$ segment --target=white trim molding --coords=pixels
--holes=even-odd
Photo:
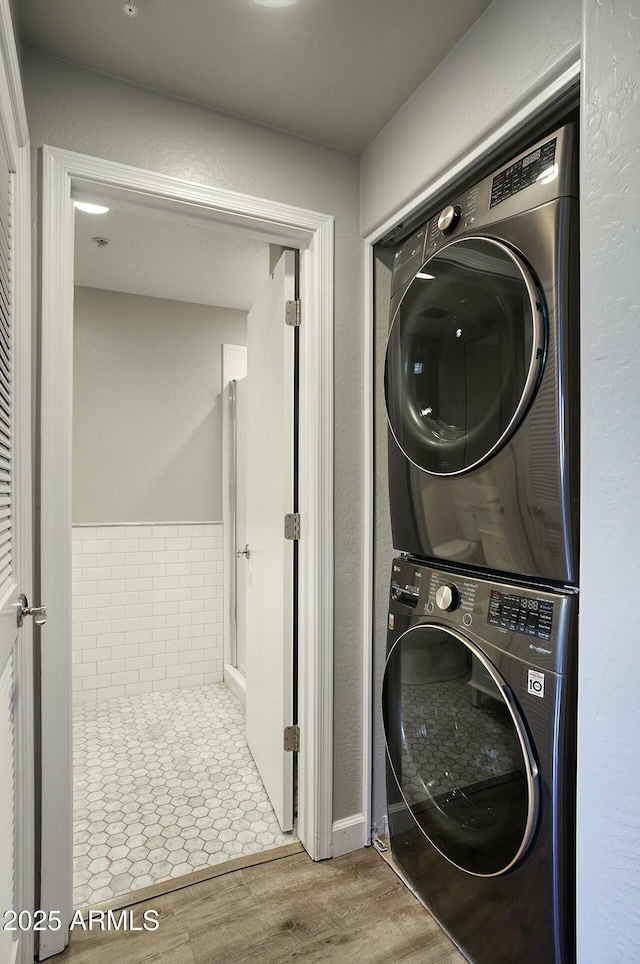
[[[40,449],[42,585],[51,614],[42,651],[42,727],[43,731],[41,909],[60,910],[70,920],[71,878],[71,633],[70,629],[72,348],[73,312],[73,196],[78,196],[90,184],[92,196],[114,197],[149,214],[229,225],[267,240],[300,248],[303,324],[300,330],[300,506],[302,534],[299,546],[298,626],[299,652],[298,699],[301,746],[298,761],[298,835],[309,855],[316,860],[333,855],[332,799],[333,783],[333,592],[334,554],[333,531],[333,353],[334,221],[330,216],[46,146],[43,152],[42,326]],[[43,935],[47,956],[62,950],[67,937],[63,930]]]
[[[40,814],[40,891],[38,907],[48,912],[59,911],[63,921],[60,930],[43,930],[40,934],[38,957],[42,960],[63,950],[69,938],[66,929],[72,915],[73,796],[72,791],[72,598],[71,578],[72,522],[71,506],[73,291],[74,223],[70,175],[50,153],[43,156],[42,268],[40,368],[40,410],[38,414],[40,469],[40,592],[48,607],[48,621],[41,631]]]
[[[460,181],[481,164],[486,163],[487,158],[505,143],[527,127],[533,119],[540,115],[578,84],[581,70],[580,45],[576,43],[554,67],[554,72],[546,77],[540,89],[536,88],[520,107],[494,129],[476,143],[469,145],[469,149],[447,166],[446,170],[417,194],[398,211],[366,237],[366,244],[373,238],[378,241],[398,225],[410,220],[418,210],[423,209],[449,186]]]
[[[374,257],[373,242],[366,240],[364,256],[364,311],[365,315],[364,332],[364,427],[365,431],[364,464],[365,478],[364,482],[363,587],[363,645],[362,668],[363,701],[362,764],[362,801],[364,820],[364,839],[367,846],[371,843],[372,825],[373,699],[374,592],[375,528],[375,464],[374,460],[375,420],[374,378],[375,370],[374,283]]]
[[[536,89],[517,111],[479,142],[470,146],[468,152],[391,217],[364,239],[364,299],[363,352],[364,374],[363,380],[364,404],[364,530],[363,534],[364,556],[363,629],[362,646],[363,690],[364,696],[362,730],[363,807],[365,823],[365,843],[370,844],[372,820],[373,702],[374,590],[375,532],[375,470],[374,466],[375,428],[374,392],[375,388],[375,342],[374,245],[400,224],[409,221],[436,200],[447,186],[466,177],[481,161],[500,149],[502,144],[510,139],[579,84],[581,65],[579,45],[572,48],[556,66],[554,76],[548,76],[543,87]]]
[[[333,856],[338,857],[362,848],[369,843],[367,836],[367,819],[363,813],[358,813],[334,822],[333,827]]]
[[[0,51],[6,79],[6,90],[9,102],[11,106],[10,115],[14,129],[16,142],[20,147],[29,146],[29,134],[19,64],[18,52],[16,46],[15,35],[9,0],[3,0],[0,4]]]
[[[17,559],[19,587],[29,600],[34,599],[33,535],[34,525],[33,470],[32,382],[33,378],[31,291],[31,196],[30,151],[28,143],[21,148],[16,171],[14,277],[16,407],[15,412],[15,462],[21,493],[27,493],[16,502],[15,542],[19,549]],[[16,711],[16,793],[15,902],[20,909],[35,911],[35,766],[34,749],[35,727],[34,694],[34,626],[30,619],[22,627],[16,662],[15,686],[20,698]],[[24,932],[20,938],[19,964],[32,964],[34,951],[33,932]]]
[[[309,324],[310,319],[333,318],[334,286],[332,273],[315,269],[314,264],[332,266],[334,262],[334,223],[325,220],[314,233],[307,248],[301,251],[300,276],[302,311],[299,364],[299,508],[301,516],[301,535],[298,558],[298,718],[301,750],[298,759],[298,834],[309,855],[316,860],[332,856],[333,734],[333,670],[334,502],[334,412],[333,325]]]

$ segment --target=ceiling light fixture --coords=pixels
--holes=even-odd
[[[103,214],[109,212],[109,207],[91,203],[79,201],[74,201],[75,208],[86,213],[93,214]]]
[[[256,3],[263,6],[275,8],[278,7],[286,7],[295,4],[298,0],[255,0]]]
[[[134,4],[130,2],[125,2],[122,8],[125,15],[129,17],[136,17],[138,14],[138,7]]]

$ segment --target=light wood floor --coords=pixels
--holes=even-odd
[[[56,961],[72,964],[232,964],[285,964],[323,962],[327,964],[464,964],[464,960],[440,928],[372,848],[316,864],[301,853],[229,873],[134,906],[135,924],[140,925],[145,908],[159,911],[159,929],[154,932],[85,932],[74,928],[69,947]]]

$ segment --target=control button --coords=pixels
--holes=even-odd
[[[453,232],[459,222],[461,214],[461,209],[459,205],[447,205],[440,214],[437,221],[438,227],[443,234],[447,235]]]
[[[466,626],[470,626],[472,624],[473,618],[472,620],[472,615],[469,613],[464,613],[462,619],[463,624]]]
[[[468,228],[472,226],[476,219],[473,215],[471,215],[466,218],[464,222],[464,226]]]
[[[431,615],[434,611],[434,607],[435,609],[433,602],[429,601],[426,606],[426,612]]]
[[[448,611],[453,611],[460,605],[460,597],[457,587],[453,584],[444,584],[439,587],[436,593],[436,604],[441,610]]]

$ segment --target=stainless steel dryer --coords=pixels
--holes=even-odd
[[[565,584],[577,583],[578,547],[578,322],[577,285],[578,229],[573,126],[567,125],[535,144],[469,190],[452,196],[449,204],[397,249],[392,281],[391,322],[385,370],[385,391],[389,428],[389,484],[393,539],[396,549],[455,566],[469,566]]]
[[[387,790],[391,848],[398,869],[469,959],[477,964],[574,964],[575,737],[577,597],[442,572],[402,557],[393,562],[386,666],[383,687],[383,710],[387,752]]]

